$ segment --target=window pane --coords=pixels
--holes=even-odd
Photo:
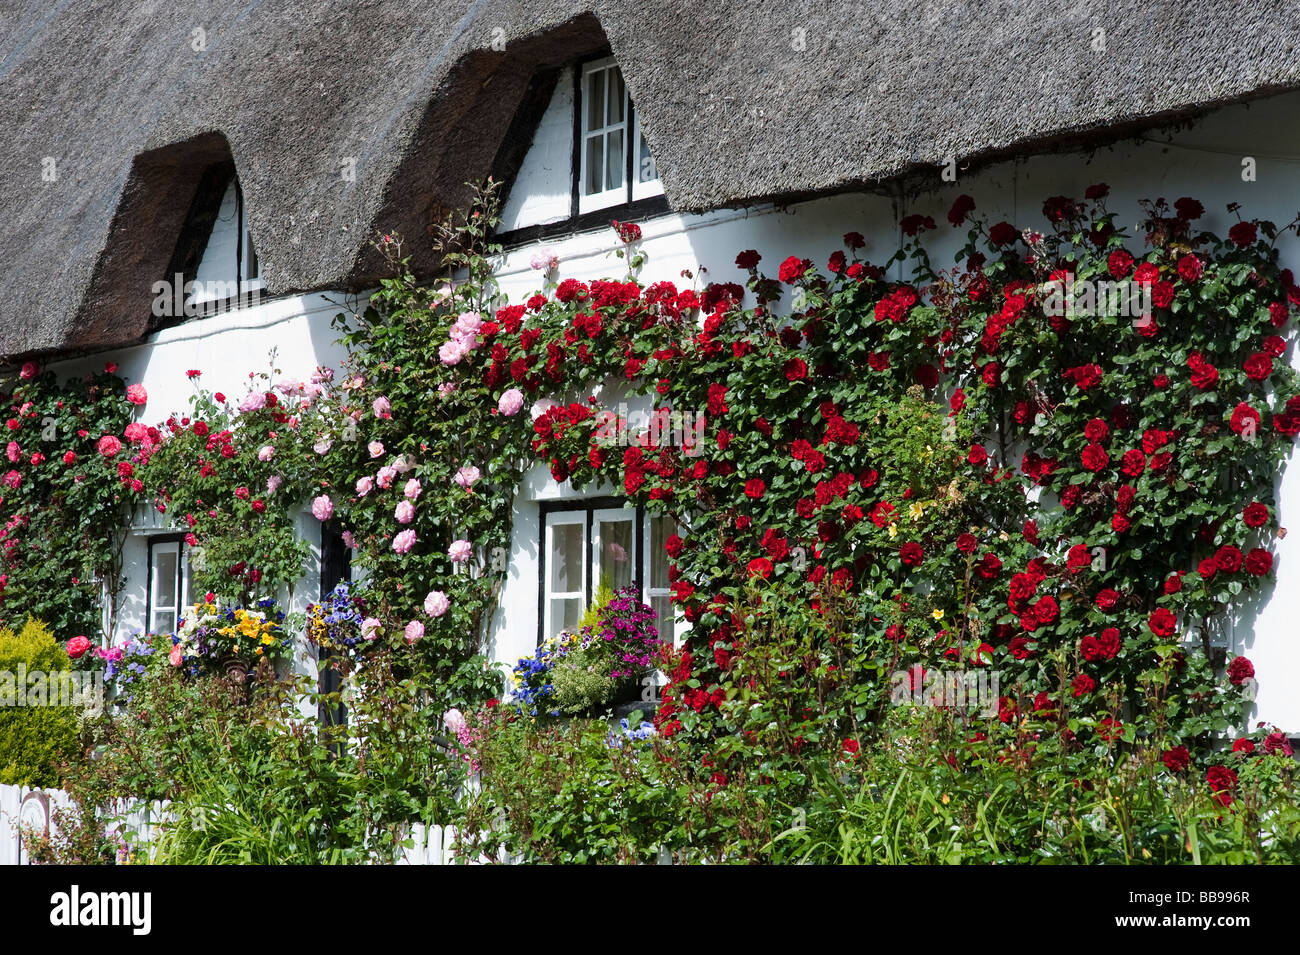
[[[651,518],[649,573],[649,588],[654,589],[666,589],[669,585],[668,575],[669,559],[665,547],[665,542],[674,532],[674,522],[670,516],[656,516]]]
[[[612,125],[623,121],[624,114],[625,92],[620,69],[612,68],[607,71],[610,84],[609,94],[607,104],[607,125]]]
[[[579,592],[583,590],[583,567],[585,546],[584,535],[584,525],[580,523],[554,524],[551,529],[551,553],[547,556],[551,566],[550,587],[551,593],[564,593]]]
[[[659,635],[661,641],[668,643],[673,642],[673,613],[670,596],[654,596],[650,598],[651,609],[655,612],[657,620],[657,627]]]
[[[586,154],[586,169],[585,194],[592,195],[602,191],[602,174],[604,163],[604,135],[597,135],[587,139]]]
[[[586,126],[586,132],[604,127],[605,103],[605,90],[607,71],[602,70],[588,74],[587,85],[587,100],[588,104]]]
[[[607,134],[606,158],[606,175],[605,190],[620,188],[623,184],[623,164],[624,160],[623,137],[623,130],[619,129]]]
[[[632,583],[633,575],[632,559],[634,547],[633,542],[633,522],[629,520],[600,521],[599,528],[599,538],[601,545],[600,563],[601,583],[615,590],[628,586]]]
[[[157,609],[174,609],[177,601],[176,585],[177,567],[177,547],[173,545],[167,549],[155,548],[153,573],[154,583],[153,603]]]
[[[193,570],[190,551],[187,547],[186,550],[183,579],[182,610],[193,605]]]
[[[176,615],[174,611],[170,610],[156,611],[152,614],[153,620],[151,627],[151,632],[159,634],[169,634],[175,632],[176,628]]]
[[[551,608],[552,636],[564,630],[575,630],[582,616],[582,598],[551,599]]]

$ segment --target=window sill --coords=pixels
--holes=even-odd
[[[672,213],[666,196],[658,195],[643,199],[611,206],[595,210],[552,223],[519,228],[495,235],[494,239],[506,249],[510,250],[539,241],[563,238],[607,228],[612,220],[635,221],[653,218]]]

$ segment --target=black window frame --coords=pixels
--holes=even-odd
[[[595,512],[603,510],[626,510],[632,513],[636,553],[634,560],[633,583],[644,598],[646,590],[646,560],[645,521],[646,513],[644,504],[638,503],[634,505],[625,498],[616,496],[603,496],[546,501],[539,502],[537,620],[536,646],[540,647],[546,638],[545,631],[547,590],[547,517],[554,513],[585,511],[584,526],[584,604],[590,606],[594,591],[591,570],[593,563],[593,521]]]

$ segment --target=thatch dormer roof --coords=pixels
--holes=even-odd
[[[495,0],[305,0],[60,3],[10,0],[0,17],[1,242],[0,355],[105,347],[141,339],[149,319],[150,285],[164,276],[203,167],[231,158],[238,170],[267,289],[273,293],[365,285],[378,273],[366,245],[377,229],[395,229],[417,240],[445,209],[464,202],[464,182],[487,175],[537,72],[609,46],[622,67],[674,209],[692,210],[871,186],[948,160],[983,161],[1075,136],[1113,135],[1244,98],[1300,86],[1300,31],[1294,10],[1278,0],[1243,5],[1239,0],[1041,3],[1031,0],[836,3],[796,0],[784,4]],[[42,179],[45,158],[54,158],[57,180]],[[354,181],[341,173],[355,159]]]

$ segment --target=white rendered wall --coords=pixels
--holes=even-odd
[[[572,69],[564,69],[560,73],[550,102],[539,123],[532,142],[506,198],[502,211],[500,231],[505,232],[528,226],[558,222],[568,218],[571,210],[574,122],[573,115],[574,93],[574,75]]]

